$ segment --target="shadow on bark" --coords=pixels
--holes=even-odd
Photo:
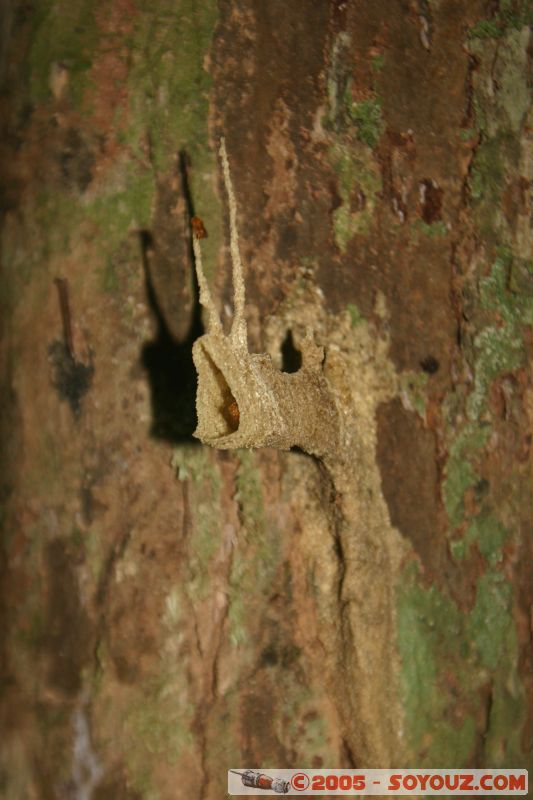
[[[196,403],[197,377],[192,358],[192,345],[204,332],[201,316],[198,286],[193,269],[193,286],[194,302],[190,328],[186,337],[179,342],[171,333],[155,291],[151,271],[151,256],[157,244],[149,231],[144,230],[139,233],[148,304],[157,322],[157,331],[155,339],[144,346],[141,361],[148,375],[151,390],[152,422],[150,433],[153,437],[168,441],[174,444],[186,442],[200,444],[192,435],[197,426]],[[194,210],[187,175],[188,155],[183,151],[179,154],[179,167],[188,216],[192,220]],[[189,243],[190,264],[194,263],[191,243]]]

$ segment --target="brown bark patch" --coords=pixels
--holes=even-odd
[[[92,631],[89,618],[81,604],[78,592],[78,586],[72,563],[72,558],[65,543],[59,539],[55,539],[46,547],[46,560],[48,576],[47,631],[44,637],[44,643],[50,658],[50,667],[49,678],[52,685],[69,695],[75,695],[81,689],[81,671],[89,657],[92,646]]]
[[[239,209],[239,226],[243,256],[248,269],[247,288],[250,298],[271,312],[273,299],[282,300],[280,292],[290,280],[297,260],[321,252],[328,238],[327,191],[321,194],[317,171],[310,158],[312,147],[309,136],[317,106],[322,101],[323,83],[323,56],[328,34],[328,10],[326,4],[311,4],[303,15],[297,5],[274,0],[268,3],[221,3],[220,22],[211,53],[214,82],[215,135],[225,134]]]
[[[434,434],[424,427],[417,415],[404,409],[399,399],[394,399],[378,408],[378,430],[377,459],[381,475],[383,492],[388,506],[391,521],[413,545],[424,565],[433,569],[437,567],[442,553],[442,547],[439,535],[439,523],[437,502],[438,494],[438,479],[436,463],[436,448]]]

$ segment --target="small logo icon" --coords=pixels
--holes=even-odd
[[[236,770],[229,770],[230,773],[240,775],[243,785],[256,788],[273,791],[282,794],[286,794],[289,790],[290,786],[290,782],[278,777],[271,777],[263,773],[252,770],[245,770],[243,773]]]

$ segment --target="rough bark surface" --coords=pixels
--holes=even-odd
[[[532,767],[533,701],[531,433],[533,408],[530,368],[533,314],[533,155],[531,8],[520,0],[393,0],[293,3],[282,0],[7,0],[0,9],[1,145],[0,359],[1,687],[0,793],[9,800],[52,798],[217,800],[225,794],[227,767],[457,766]],[[334,467],[298,451],[215,451],[194,440],[196,379],[191,346],[204,331],[197,299],[188,219],[198,213],[210,235],[202,243],[205,272],[225,330],[233,316],[227,211],[216,153],[223,134],[232,170],[246,283],[249,350],[269,354],[276,368],[298,374],[304,331],[310,326],[353,416],[353,460]]]

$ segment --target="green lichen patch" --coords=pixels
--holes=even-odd
[[[473,94],[472,107],[476,132],[483,133],[486,131],[488,126],[487,115],[481,92],[478,91]]]
[[[351,42],[349,34],[341,33],[336,37],[331,54],[331,64],[328,76],[328,107],[327,124],[331,131],[331,142],[329,159],[338,179],[339,194],[342,202],[333,212],[333,223],[335,242],[341,251],[345,252],[350,242],[356,234],[367,234],[370,230],[376,204],[376,195],[381,191],[382,185],[380,170],[371,153],[378,143],[384,130],[381,99],[375,93],[363,100],[355,101],[353,96],[351,70],[347,51]],[[371,64],[375,73],[383,67],[383,57],[378,56]]]
[[[499,136],[485,139],[477,149],[471,171],[470,190],[473,200],[484,200],[492,202],[498,202],[502,190],[505,173],[504,152],[505,141],[509,141],[508,136]]]
[[[89,216],[101,229],[111,247],[115,248],[122,238],[132,229],[145,227],[149,225],[155,188],[153,175],[150,171],[139,168],[132,169],[128,167],[120,178],[118,186],[110,185],[90,202],[87,206],[87,212]]]
[[[333,213],[333,221],[336,245],[344,252],[354,235],[369,233],[378,195],[382,187],[379,171],[369,152],[363,145],[352,143],[344,145],[337,144],[331,148],[330,155],[331,162],[338,179],[338,185],[342,203]]]
[[[462,129],[460,133],[460,140],[464,142],[472,140],[476,135],[477,132],[475,128],[465,128],[467,129]]]
[[[382,70],[385,64],[385,54],[381,53],[374,56],[371,61],[371,68],[373,72],[378,73]]]
[[[233,644],[244,644],[249,637],[251,628],[249,616],[257,600],[269,592],[279,565],[281,544],[279,534],[275,527],[268,523],[261,486],[261,481],[256,454],[249,451],[238,451],[239,465],[236,481],[236,493],[235,498],[239,506],[242,528],[235,546],[230,576],[230,605],[229,610],[230,638]]]
[[[528,80],[528,72],[530,32],[529,25],[519,27],[509,31],[504,41],[496,63],[494,78],[497,82],[498,90],[495,98],[496,108],[501,114],[500,128],[507,128],[515,134],[520,133],[525,118],[530,108],[531,98],[531,92]],[[530,17],[533,22],[533,10]],[[490,93],[486,99],[491,100]]]
[[[206,480],[212,480],[214,476],[214,467],[208,451],[202,448],[192,445],[186,445],[176,448],[172,456],[171,465],[180,481],[190,481],[195,485],[201,487]]]
[[[528,0],[503,0],[499,5],[498,13],[494,17],[490,19],[481,20],[469,29],[468,33],[469,39],[499,39],[506,35],[509,30],[520,30],[533,22],[533,11]]]
[[[502,204],[506,189],[519,168],[521,157],[520,135],[530,104],[530,88],[528,84],[527,71],[529,32],[527,27],[515,28],[511,26],[502,31],[502,40],[497,46],[491,41],[471,39],[467,46],[479,65],[473,80],[473,106],[475,123],[480,135],[470,170],[470,190],[475,218],[483,237],[494,246],[498,238],[507,238],[509,231],[507,218],[502,211]]]
[[[529,297],[533,297],[533,261],[528,259],[523,259],[515,257],[512,260],[509,271],[509,287],[512,292],[519,295],[524,295]]]
[[[413,231],[416,233],[420,233],[429,238],[432,239],[440,238],[446,236],[448,232],[445,222],[441,220],[431,223],[427,223],[422,220],[418,220],[413,223]]]
[[[36,191],[35,199],[24,209],[27,216],[25,224],[31,224],[34,232],[32,253],[28,255],[32,266],[37,262],[45,262],[51,260],[56,256],[68,252],[71,248],[71,242],[82,224],[83,214],[81,206],[66,192],[56,188],[52,189],[47,187]],[[32,274],[32,268],[28,267],[28,279]],[[57,224],[60,219],[62,224]]]
[[[449,543],[449,547],[452,557],[455,561],[459,562],[463,561],[466,556],[467,552],[467,545],[464,538],[457,538],[459,539],[454,539]]]
[[[512,617],[512,587],[502,574],[497,571],[490,571],[480,578],[477,585],[476,603],[469,617],[467,632],[477,652],[481,665],[489,670],[494,670],[506,660],[508,652],[516,652],[516,633],[514,624],[510,624]]]
[[[141,13],[134,25],[130,41],[132,60],[128,81],[129,106],[125,139],[141,159],[147,136],[150,142],[151,159],[157,172],[186,170],[194,212],[201,216],[209,235],[203,243],[204,259],[208,276],[215,263],[222,232],[220,206],[216,191],[217,158],[210,148],[208,129],[208,101],[211,79],[206,67],[206,60],[218,17],[217,3],[213,0],[200,4],[185,0],[175,3],[167,2],[156,6],[143,0],[139,6]]]
[[[501,549],[508,536],[508,532],[499,520],[491,513],[485,510],[474,518],[468,528],[464,538],[465,547],[475,544],[480,552],[485,558],[490,566],[494,566],[501,561],[502,557]]]
[[[477,38],[477,39],[500,38],[504,35],[505,29],[500,19],[492,19],[488,20],[481,20],[469,29],[468,34],[469,38],[473,39]]]
[[[236,499],[241,509],[243,520],[249,535],[261,540],[265,532],[266,523],[264,503],[261,488],[260,476],[252,451],[240,451],[239,456],[239,467],[236,480]]]
[[[486,327],[478,333],[474,340],[475,374],[474,388],[467,401],[467,412],[469,419],[473,420],[478,418],[485,405],[489,388],[495,378],[506,372],[512,372],[522,364],[524,358],[523,341],[517,330],[513,327],[506,325],[500,326],[492,325]]]
[[[119,286],[119,278],[117,274],[116,258],[119,251],[126,241],[137,231],[150,227],[155,195],[155,184],[153,172],[145,167],[129,164],[124,161],[116,166],[115,173],[99,193],[90,199],[85,208],[86,218],[95,226],[99,235],[100,249],[105,266],[102,273],[102,288],[113,293]]]
[[[115,291],[119,285],[116,261],[119,252],[137,231],[150,227],[155,187],[153,174],[150,170],[122,162],[117,165],[111,180],[98,191],[85,199],[83,203],[60,189],[44,190],[39,193],[33,217],[40,233],[35,242],[42,247],[36,249],[43,260],[63,256],[77,246],[80,240],[90,240],[93,251],[97,254],[102,265],[102,290]],[[134,258],[134,268],[138,270],[139,249],[137,245]],[[62,219],[62,224],[57,226],[57,219]]]
[[[427,392],[426,392],[429,376],[426,372],[406,371],[400,374],[399,383],[399,390],[403,405],[407,410],[414,411],[425,419],[426,412]]]
[[[331,52],[327,79],[328,111],[326,124],[337,131],[345,125],[345,104],[346,90],[350,82],[349,72],[350,72],[348,51],[351,41],[350,35],[343,30],[335,38]]]
[[[401,680],[409,747],[421,764],[434,767],[441,762],[457,768],[470,762],[479,733],[479,725],[487,726],[484,738],[487,763],[509,764],[521,753],[517,731],[523,717],[523,689],[517,677],[517,640],[513,614],[513,596],[511,586],[501,573],[490,568],[477,582],[475,605],[469,613],[462,613],[452,601],[443,595],[434,587],[427,589],[419,585],[417,572],[409,569],[398,593],[398,643],[401,659]],[[482,690],[488,682],[492,685],[489,721],[485,721],[485,702]]]
[[[449,695],[453,681],[449,681],[447,673],[453,675],[459,667],[461,654],[456,647],[461,637],[463,621],[455,605],[433,588],[425,590],[409,579],[400,590],[398,601],[398,644],[402,665],[401,677],[407,730],[410,743],[421,764],[434,765],[445,762],[458,766],[468,762],[475,742],[475,732],[472,717],[455,718],[449,707],[450,700]]]
[[[495,675],[492,684],[490,712],[487,727],[484,738],[486,763],[497,766],[511,766],[511,764],[526,764],[522,743],[522,733],[525,720],[527,704],[524,689],[518,676],[516,658],[517,652],[513,642],[513,649],[508,653],[507,662]]]
[[[190,576],[187,588],[192,600],[197,601],[206,596],[209,590],[210,569],[212,565],[212,561],[220,546],[221,535],[220,526],[220,509],[222,482],[218,466],[211,452],[205,448],[190,445],[177,448],[173,454],[172,464],[180,481],[189,481],[189,499],[192,516],[192,521],[189,542],[189,564]]]
[[[356,138],[361,142],[373,148],[378,144],[384,129],[384,124],[382,116],[382,103],[380,99],[376,97],[371,98],[358,102],[352,101],[350,94],[347,100],[347,109],[349,117],[356,127]]]
[[[474,338],[470,357],[475,369],[474,387],[467,401],[467,413],[470,420],[477,419],[485,407],[489,388],[493,381],[502,374],[516,370],[524,363],[525,356],[523,334],[523,326],[533,321],[533,298],[527,295],[512,293],[509,288],[509,274],[513,261],[513,254],[506,248],[501,248],[488,276],[479,280],[479,294],[482,311],[489,313],[494,321],[482,327]]]
[[[476,730],[474,716],[468,716],[461,721],[455,724],[451,723],[443,723],[438,737],[432,742],[428,751],[427,760],[428,764],[437,764],[446,763],[457,764],[464,763],[468,758],[468,754],[472,752],[472,748],[476,738]]]
[[[99,718],[110,716],[103,728],[115,729],[117,707],[121,705],[123,721],[121,747],[129,779],[134,787],[142,792],[143,797],[159,797],[154,781],[153,764],[159,760],[166,765],[176,765],[187,759],[196,745],[194,725],[198,708],[191,698],[194,694],[194,686],[184,653],[187,643],[187,629],[190,604],[183,596],[183,585],[173,585],[165,599],[164,610],[161,620],[161,628],[164,636],[156,658],[150,661],[150,669],[145,673],[141,684],[130,686],[122,701],[115,697],[115,702],[109,704],[104,696],[99,697],[100,710]],[[109,679],[106,683],[102,678],[103,687],[110,689]],[[108,673],[109,665],[104,663],[104,675]]]
[[[450,447],[449,454],[445,469],[445,475],[442,487],[443,500],[452,528],[457,527],[462,521],[464,517],[464,497],[467,490],[477,485],[479,477],[472,462],[477,458],[481,449],[485,444],[490,434],[490,429],[488,425],[468,424],[455,438]]]
[[[25,210],[34,230],[32,251],[25,260],[25,270],[21,273],[16,269],[21,250],[13,249],[8,238],[4,251],[7,267],[18,273],[16,281],[29,280],[34,265],[50,262],[57,258],[62,259],[85,242],[92,252],[93,258],[102,264],[102,289],[109,291],[115,290],[119,284],[115,261],[118,252],[138,231],[150,227],[155,190],[154,176],[150,169],[122,158],[115,165],[113,173],[97,191],[86,193],[82,200],[63,187],[54,186],[41,188]],[[134,268],[139,269],[139,247],[136,245]],[[16,244],[18,232],[14,231],[13,245]]]
[[[350,316],[350,319],[352,327],[355,327],[365,320],[356,304],[350,303],[347,307],[348,312]]]
[[[468,422],[459,433],[450,427],[449,433],[451,442],[442,490],[444,502],[452,528],[459,526],[464,518],[464,496],[468,488],[476,488],[480,480],[475,465],[491,431],[490,417],[487,412],[487,401],[491,385],[500,377],[521,367],[525,361],[523,326],[533,320],[533,305],[531,297],[524,293],[513,293],[509,287],[509,276],[514,260],[511,250],[501,247],[489,274],[479,279],[476,289],[476,318],[478,322],[478,331],[464,347],[473,373],[473,383],[465,401]],[[466,552],[466,548],[454,541],[453,554],[460,559]],[[470,533],[475,539],[484,537],[475,529]],[[489,541],[499,534],[493,530],[487,534]],[[483,552],[489,560],[499,557],[493,553]],[[482,523],[486,531],[487,520]]]
[[[189,700],[189,688],[184,669],[180,668],[180,664],[175,658],[165,663],[161,663],[159,670],[155,671],[151,677],[144,680],[142,688],[131,697],[123,718],[122,737],[122,747],[129,780],[134,788],[141,792],[143,797],[152,800],[160,800],[161,796],[155,785],[153,769],[154,761],[160,760],[167,765],[177,764],[194,745],[193,725],[194,721],[195,707]]]
[[[512,326],[516,326],[533,323],[533,300],[528,296],[529,292],[509,291],[513,281],[512,275],[515,268],[523,268],[525,263],[520,259],[516,259],[511,250],[506,247],[500,247],[496,258],[489,274],[480,280],[479,287],[481,304],[484,309],[497,312],[506,323]]]
[[[216,158],[209,145],[207,127],[209,78],[205,62],[217,16],[216,3],[204,3],[200,9],[194,3],[185,0],[177,5],[168,3],[155,9],[148,3],[136,3],[136,14],[128,20],[129,34],[120,39],[121,53],[129,53],[126,102],[115,109],[114,131],[123,151],[115,159],[112,174],[106,174],[98,186],[85,193],[83,203],[58,187],[41,189],[34,217],[43,231],[41,251],[38,238],[32,256],[40,263],[54,253],[64,253],[87,220],[96,224],[100,235],[91,239],[102,245],[104,261],[102,283],[104,290],[116,290],[119,285],[114,256],[130,231],[149,227],[155,188],[153,166],[158,170],[177,171],[176,156],[180,151],[187,166],[191,194],[195,207],[205,221],[210,236],[205,243],[207,272],[215,262],[221,231],[221,213],[214,186],[214,177],[217,171]],[[35,102],[45,101],[50,94],[50,72],[58,65],[68,73],[68,89],[71,102],[78,106],[88,102],[87,88],[92,61],[99,50],[102,35],[95,17],[95,7],[77,0],[72,3],[50,0],[33,14],[33,35],[29,58],[31,99]],[[150,143],[151,164],[146,163],[146,141]],[[31,273],[27,257],[23,268]]]
[[[95,5],[84,0],[45,0],[32,11],[33,32],[28,59],[30,74],[30,99],[35,102],[41,102],[50,96],[50,76],[53,65],[60,65],[69,72],[69,95],[72,103],[79,108],[82,104],[84,92],[88,84],[88,75],[99,40],[100,33],[95,17]]]
[[[206,729],[205,756],[205,771],[209,776],[210,794],[215,797],[231,797],[227,793],[227,774],[224,770],[231,764],[236,764],[242,762],[242,738],[243,734],[242,717],[242,695],[239,687],[226,690],[222,696],[218,698],[216,706],[216,713],[211,713],[209,724]]]
[[[211,80],[205,66],[205,58],[210,46],[218,16],[216,3],[212,0],[199,5],[189,0],[181,0],[176,3],[165,2],[156,6],[144,0],[138,3],[140,14],[131,36],[132,65],[129,77],[132,116],[132,144],[140,144],[139,124],[149,131],[153,158],[158,170],[167,167],[172,154],[186,143],[194,164],[198,155],[204,156],[207,133],[208,94]]]
[[[452,527],[455,527],[462,522],[464,515],[464,500],[465,492],[470,488],[476,485],[479,479],[471,464],[467,461],[451,462],[448,460],[446,468],[446,475],[443,487],[443,494],[444,504]]]
[[[275,671],[276,678],[279,683],[279,697],[284,698],[284,714],[278,718],[276,729],[277,738],[287,752],[296,751],[298,763],[331,763],[335,756],[335,749],[332,745],[324,712],[320,705],[320,696],[308,683],[303,681],[297,664],[291,664],[288,669]]]
[[[520,150],[519,140],[513,137],[520,132],[530,104],[530,92],[527,80],[527,51],[529,38],[528,29],[522,31],[514,31],[507,35],[495,54],[493,45],[484,43],[470,44],[469,49],[480,64],[479,72],[474,83],[473,108],[476,128],[489,138],[508,137],[502,138],[501,147],[507,150],[506,157],[511,157]]]

